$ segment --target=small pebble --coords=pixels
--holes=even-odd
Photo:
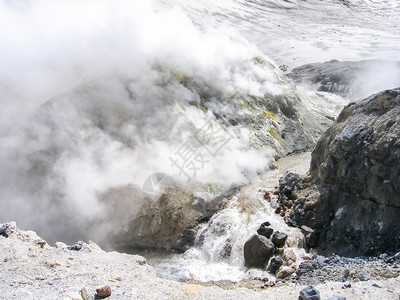
[[[351,283],[345,283],[342,287],[342,289],[349,288],[351,288]]]
[[[80,241],[68,247],[69,251],[70,250],[78,251],[81,250],[83,246],[83,242]]]
[[[110,286],[102,286],[104,287],[98,288],[96,289],[96,293],[98,297],[103,298],[109,297],[111,294],[111,290]]]
[[[88,295],[87,291],[85,287],[83,287],[80,292],[81,296],[83,300],[88,300]]]
[[[378,283],[375,282],[371,285],[374,287],[379,288],[383,288],[381,287],[383,286]]]

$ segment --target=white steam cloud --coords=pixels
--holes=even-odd
[[[163,172],[172,175],[177,182],[183,184],[188,180],[171,162],[171,157],[205,124],[218,124],[214,115],[199,108],[203,95],[191,87],[200,87],[217,112],[223,112],[226,107],[212,100],[217,97],[229,99],[232,95],[243,93],[257,96],[282,93],[273,70],[252,62],[258,51],[235,33],[201,24],[196,25],[178,8],[168,8],[145,1],[65,0],[8,1],[0,0],[0,221],[15,220],[22,226],[36,229],[47,238],[71,242],[79,237],[103,240],[115,223],[121,224],[139,211],[142,202],[141,186],[148,176],[155,172]],[[269,165],[269,159],[261,152],[249,149],[249,133],[238,125],[224,135],[231,138],[216,155],[204,153],[204,167],[198,170],[191,182],[212,183],[227,186],[246,182]]]

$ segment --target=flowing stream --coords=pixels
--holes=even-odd
[[[286,171],[290,171],[304,174],[308,171],[310,162],[310,152],[306,152],[287,156],[278,160],[276,169],[269,171],[263,175],[257,183],[242,187],[240,193],[232,198],[226,207],[212,217],[210,221],[203,225],[198,234],[202,239],[201,243],[182,254],[164,254],[157,252],[146,252],[140,253],[147,258],[149,264],[154,266],[159,276],[177,280],[196,280],[203,281],[230,280],[235,281],[257,277],[274,279],[271,275],[265,271],[253,269],[249,271],[244,265],[243,246],[247,239],[252,236],[263,222],[269,221],[273,230],[284,232],[289,235],[288,241],[289,249],[293,250],[298,259],[297,264],[301,261],[304,250],[297,247],[298,240],[302,235],[298,229],[288,227],[280,216],[274,213],[275,206],[273,193],[269,193],[273,201],[269,202],[264,199],[264,193],[268,191],[274,191],[279,179]]]

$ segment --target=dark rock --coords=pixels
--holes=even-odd
[[[349,288],[351,288],[351,283],[345,283],[342,287],[342,289]]]
[[[257,231],[258,234],[264,236],[268,238],[272,235],[273,231],[273,229],[269,227],[260,227]]]
[[[311,228],[304,225],[302,226],[301,227],[302,231],[305,237],[306,247],[308,248],[312,248],[316,246],[317,244],[318,238],[318,234],[312,229]]]
[[[273,234],[272,239],[272,241],[276,248],[282,248],[284,246],[288,236],[287,235],[287,234],[277,231]]]
[[[259,226],[262,227],[267,227],[271,225],[272,224],[268,221],[267,221],[263,223]]]
[[[299,300],[320,300],[320,292],[311,285],[308,286],[300,291]]]
[[[7,232],[8,226],[8,224],[0,224],[0,235],[6,237],[4,238],[8,238],[9,236]]]
[[[106,298],[110,296],[111,296],[111,290],[110,286],[104,286],[100,288],[98,288],[96,289],[96,293],[97,297],[102,298]]]
[[[314,270],[319,267],[318,266],[317,262],[316,262],[312,260],[308,261],[303,261],[299,266],[296,272],[296,275],[299,277],[303,276],[312,277]]]
[[[281,258],[279,257],[272,257],[270,261],[268,266],[267,269],[270,273],[275,274],[282,265],[283,263]]]
[[[274,245],[270,240],[263,236],[259,235],[254,235],[244,244],[244,255],[246,266],[251,267],[259,267],[261,268],[265,266],[273,255],[274,249],[275,249]]]
[[[186,229],[178,239],[175,246],[174,245],[174,249],[184,252],[194,245],[195,239],[197,235],[197,230],[194,226],[190,226],[190,227]]]
[[[228,258],[231,256],[232,250],[233,245],[232,244],[230,240],[228,239],[224,245],[222,249],[219,254],[219,257],[223,259]]]
[[[346,298],[342,296],[336,296],[332,297],[327,299],[328,300],[346,300]]]
[[[285,172],[281,178],[279,180],[279,185],[280,191],[290,199],[293,199],[292,193],[299,183],[302,177],[298,174],[293,172]]]
[[[81,241],[78,242],[72,245],[68,246],[69,251],[70,250],[77,251],[81,250],[83,246],[83,242]]]
[[[319,238],[309,235],[309,242],[316,245],[319,250],[330,253],[334,252],[342,255],[351,256],[370,255],[395,251],[400,248],[400,223],[398,219],[400,210],[400,89],[393,89],[372,96],[359,102],[350,104],[342,110],[336,121],[320,139],[313,152],[309,177],[304,178],[301,185],[292,183],[291,187],[280,186],[279,199],[282,209],[286,211],[285,216],[289,215],[290,223],[300,227],[304,225],[313,229]],[[284,202],[293,198],[291,208]],[[304,201],[297,201],[304,198]]]
[[[400,252],[396,253],[395,255],[385,258],[385,262],[388,263],[393,263],[397,261],[400,261]]]

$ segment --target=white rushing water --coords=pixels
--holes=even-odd
[[[288,234],[286,253],[293,251],[297,258],[297,264],[301,263],[305,250],[298,248],[298,242],[303,237],[299,229],[288,227],[279,214],[275,214],[276,200],[273,193],[280,177],[287,171],[296,172],[303,175],[309,170],[310,152],[287,156],[279,160],[277,168],[264,174],[258,182],[242,188],[239,194],[233,197],[224,208],[199,230],[197,237],[198,246],[191,248],[183,254],[172,254],[160,255],[160,253],[144,253],[149,263],[155,267],[159,276],[177,280],[192,280],[206,281],[229,280],[236,281],[244,279],[263,278],[274,280],[273,276],[265,271],[254,269],[249,270],[245,267],[243,253],[243,246],[247,239],[256,233],[261,224],[266,221],[270,222],[273,229]],[[265,192],[270,192],[271,202],[266,201],[264,196]]]
[[[296,166],[307,166],[309,158],[301,155],[280,161],[281,167],[274,171],[267,171],[272,162],[271,152],[251,146],[252,131],[242,124],[227,127],[226,132],[232,139],[217,155],[205,157],[204,166],[190,185],[185,185],[186,177],[172,166],[170,159],[198,128],[232,108],[230,101],[244,97],[280,96],[294,93],[303,99],[306,107],[317,114],[323,112],[331,116],[348,100],[328,95],[322,108],[313,91],[301,91],[289,83],[277,66],[285,64],[292,68],[307,63],[336,59],[344,60],[379,59],[400,61],[400,1],[346,0],[271,0],[263,1],[227,0],[215,1],[63,0],[0,0],[0,221],[16,220],[22,227],[36,230],[47,239],[71,242],[78,238],[95,240],[106,244],[110,236],[123,227],[137,214],[143,202],[142,185],[150,175],[159,172],[175,175],[174,180],[189,189],[198,184],[228,187],[233,184],[248,185],[200,230],[204,244],[181,255],[150,258],[161,275],[178,279],[216,280],[221,279],[236,280],[255,275],[246,273],[242,253],[243,244],[263,221],[271,221],[273,228],[290,234],[289,243],[300,259],[303,251],[297,248],[298,231],[289,227],[276,215],[259,190],[275,186],[280,171]],[[392,83],[386,78],[399,77],[400,71],[394,68],[378,74],[372,69],[365,74],[365,85],[374,86],[374,93]],[[221,257],[223,247],[231,248],[229,257]],[[209,111],[202,106],[204,101],[209,101]],[[275,115],[264,112],[265,118]]]

